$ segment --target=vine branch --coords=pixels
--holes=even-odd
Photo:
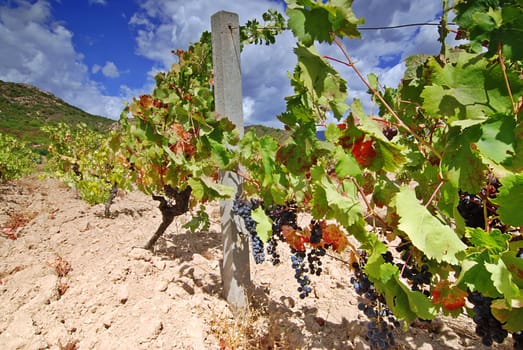
[[[421,143],[427,147],[435,154],[438,159],[442,160],[442,155],[430,144],[426,142],[418,135],[407,125],[403,121],[392,108],[385,100],[377,90],[373,88],[363,75],[359,69],[354,65],[350,57],[340,41],[337,37],[334,37],[334,41],[339,48],[342,52],[347,62],[327,56],[324,58],[338,62],[352,68],[361,80],[372,93],[376,97],[382,102],[385,107],[389,112],[395,118],[399,125],[412,135]]]
[[[502,71],[504,79],[511,102],[513,112],[515,116],[518,114],[518,109],[513,97],[512,91],[510,85],[508,78],[507,72],[506,70],[505,59],[502,53],[502,44],[500,41],[498,44],[498,53],[499,61]]]

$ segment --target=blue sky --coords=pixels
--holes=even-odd
[[[125,103],[142,94],[151,92],[154,86],[153,76],[159,71],[166,71],[175,60],[170,50],[181,48],[198,39],[202,31],[210,29],[210,16],[221,9],[238,13],[241,22],[260,17],[269,7],[284,12],[283,1],[271,0],[187,0],[0,0],[0,80],[28,83],[51,92],[66,101],[91,113],[117,119]],[[287,76],[297,62],[293,54],[294,40],[289,32],[278,37],[276,46],[248,46],[241,55],[242,63],[245,123],[280,126],[275,117],[285,109],[284,97],[292,93]],[[404,71],[403,58],[415,53],[436,54],[439,50],[436,25],[388,30],[362,31],[363,40],[346,41],[346,45],[357,66],[365,73],[375,72],[386,85],[397,85]],[[441,0],[354,0],[353,7],[356,15],[365,18],[365,26],[386,26],[422,22],[438,22],[441,11]],[[364,98],[366,89],[348,68],[336,67],[348,82],[350,97]],[[337,48],[324,46],[321,52],[340,57]]]

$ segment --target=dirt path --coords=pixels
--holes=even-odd
[[[158,245],[155,255],[141,248],[162,220],[156,202],[138,192],[119,196],[112,208],[114,218],[103,218],[103,205],[91,207],[77,198],[72,190],[53,180],[40,180],[35,177],[0,186],[0,349],[8,349],[300,349],[369,349],[364,339],[367,320],[357,309],[357,297],[349,283],[350,273],[346,265],[336,259],[328,259],[322,276],[313,279],[314,294],[305,300],[299,299],[291,267],[285,258],[288,252],[282,251],[284,263],[274,268],[271,264],[251,265],[256,291],[250,313],[234,317],[221,297],[220,259],[221,245],[218,205],[211,206],[208,211],[213,223],[209,233],[191,234],[182,229],[180,222],[173,224]],[[483,349],[469,319],[461,317],[456,320],[444,318],[444,322],[433,322],[432,330],[411,326],[407,332],[399,331],[396,337],[399,349]],[[497,349],[511,349],[510,338]],[[10,230],[16,220],[21,227]]]

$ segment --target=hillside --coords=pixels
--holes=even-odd
[[[262,137],[266,135],[269,135],[273,137],[280,142],[283,142],[286,138],[290,136],[290,132],[282,129],[273,128],[261,125],[247,125],[249,126],[245,126],[245,132],[250,131],[248,130],[253,130],[258,137]]]
[[[14,136],[41,149],[45,149],[47,144],[46,135],[39,130],[44,125],[62,122],[71,125],[83,122],[96,131],[106,131],[115,121],[107,118],[90,114],[69,104],[50,93],[33,86],[25,84],[0,81],[0,132]],[[245,131],[253,129],[258,136],[270,135],[282,142],[290,133],[283,130],[260,125],[250,125],[245,127]]]
[[[0,132],[12,135],[24,141],[34,145],[46,145],[46,135],[40,131],[40,126],[62,122],[72,125],[83,122],[95,130],[100,131],[107,130],[115,121],[107,118],[90,114],[80,109],[69,104],[48,92],[40,90],[36,87],[26,84],[6,82],[0,80]]]

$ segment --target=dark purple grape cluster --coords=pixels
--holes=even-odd
[[[475,228],[479,227],[484,229],[485,225],[485,221],[483,207],[483,201],[478,195],[467,193],[468,192],[459,191],[459,203],[457,208],[459,212],[464,219],[467,226]]]
[[[289,203],[286,205],[275,205],[270,207],[266,210],[266,214],[272,219],[273,223],[273,236],[280,237],[282,240],[281,233],[281,229],[283,225],[288,225],[295,229],[298,229],[297,220],[297,205],[294,203]]]
[[[270,261],[271,261],[273,265],[277,265],[281,263],[279,252],[278,254],[277,248],[278,242],[274,236],[271,236],[271,239],[267,242],[266,247],[266,251],[269,256],[270,256]]]
[[[508,332],[502,328],[502,324],[492,315],[491,308],[492,298],[486,297],[477,292],[473,292],[468,295],[468,300],[474,305],[473,310],[474,313],[473,320],[476,324],[476,328],[475,330],[476,334],[482,338],[482,343],[486,346],[491,346],[495,342],[501,344],[507,336]]]
[[[398,262],[396,265],[400,271],[402,276],[408,280],[413,291],[419,291],[423,293],[427,296],[430,296],[430,292],[428,288],[430,286],[432,275],[427,264],[427,260],[424,256],[420,262],[413,258],[412,253],[412,244],[403,242],[396,249],[400,254],[402,262]]]
[[[490,200],[496,197],[501,184],[497,178],[492,174],[488,172],[485,186],[477,194],[473,194],[459,190],[459,203],[457,208],[459,212],[464,219],[467,226],[475,228],[485,228],[485,213],[487,217],[497,217],[497,207]],[[495,227],[502,229],[502,225],[497,218],[491,224]]]
[[[253,256],[256,264],[262,264],[265,260],[264,245],[263,243],[257,234],[256,229],[257,223],[252,217],[252,211],[260,206],[260,202],[256,200],[242,200],[238,194],[233,202],[232,213],[239,216],[244,220],[245,226],[250,235],[250,238]]]
[[[271,238],[267,244],[267,254],[271,256],[271,261],[274,266],[281,262],[279,253],[277,251],[278,241],[284,241],[281,231],[283,225],[289,225],[295,229],[299,228],[296,223],[297,217],[297,206],[291,203],[284,206],[278,205],[272,206],[265,210],[266,214],[270,217],[273,222],[272,230],[273,232]]]
[[[297,289],[300,294],[299,295],[300,298],[303,299],[309,295],[312,291],[311,282],[307,274],[308,270],[305,265],[305,252],[298,251],[292,250],[291,260],[292,266],[295,271],[295,275],[294,276],[297,281],[299,285]]]
[[[307,253],[307,258],[309,265],[309,270],[311,274],[316,274],[314,275],[320,276],[323,270],[322,267],[322,263],[321,258],[326,255],[326,250],[322,247],[318,247],[316,248],[310,249]]]
[[[317,244],[321,242],[323,235],[322,229],[320,223],[314,220],[313,219],[310,226],[311,228],[310,243],[313,244]]]
[[[392,140],[398,133],[398,129],[396,127],[392,126],[387,126],[389,127],[385,127],[382,131],[384,135],[388,140]]]
[[[369,319],[366,338],[372,349],[387,349],[395,344],[395,338],[393,332],[393,328],[399,328],[400,324],[387,306],[385,300],[382,295],[378,293],[369,279],[363,270],[364,265],[366,262],[366,255],[364,251],[360,251],[361,258],[359,263],[353,263],[354,275],[350,280],[356,292],[361,298],[357,308]]]

